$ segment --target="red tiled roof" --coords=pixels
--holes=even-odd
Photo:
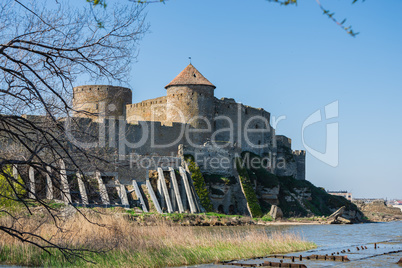
[[[202,75],[191,63],[165,87],[166,89],[171,86],[184,85],[202,85],[211,86],[215,88],[215,86]]]

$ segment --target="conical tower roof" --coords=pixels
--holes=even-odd
[[[213,84],[204,77],[194,66],[190,63],[183,71],[172,80],[169,84],[165,86],[166,89],[171,86],[190,85],[201,85],[210,86],[214,88],[216,88]]]

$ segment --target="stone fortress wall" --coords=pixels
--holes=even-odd
[[[145,100],[141,102],[133,104],[127,104],[125,108],[126,110],[126,117],[127,123],[132,124],[138,124],[139,121],[151,121],[166,122],[166,114],[167,96],[155,98],[153,99]]]
[[[134,104],[128,104],[126,107],[127,123],[133,125],[138,125],[140,121],[153,122],[158,122],[163,126],[173,126],[173,125],[190,123],[189,125],[194,128],[204,129],[211,128],[206,134],[198,139],[194,136],[194,140],[197,144],[201,144],[208,140],[212,140],[219,144],[230,143],[241,147],[245,151],[249,151],[261,155],[268,152],[273,145],[272,138],[274,134],[269,122],[270,118],[270,114],[261,108],[255,108],[238,103],[231,99],[224,98],[220,99],[213,97],[200,109],[200,105],[188,105],[188,97],[193,95],[192,93],[182,97],[181,94],[171,103],[172,98],[162,97],[144,101]],[[210,125],[202,125],[203,121],[199,122],[190,122],[191,119],[198,116],[207,118]],[[178,115],[179,112],[170,108],[169,110],[169,105],[179,108],[181,115]],[[245,128],[250,129],[247,135],[243,135]],[[257,119],[251,120],[254,116],[259,116]],[[161,142],[170,142],[165,139]],[[199,106],[192,110],[193,106]],[[197,113],[202,109],[203,113]],[[235,131],[229,131],[228,128]],[[213,132],[217,134],[212,136]]]
[[[270,113],[261,108],[255,108],[238,103],[234,99],[224,98],[219,99],[215,99],[215,131],[222,131],[214,139],[218,141],[230,141],[230,136],[228,131],[223,131],[226,127],[226,129],[230,127],[234,129],[233,134],[234,143],[244,151],[249,151],[261,155],[268,153],[273,148],[272,139],[273,128],[270,125]],[[234,126],[230,126],[231,122]],[[250,131],[245,132],[246,129]]]
[[[292,176],[299,180],[305,180],[305,150],[298,150],[292,151],[291,146],[292,140],[286,136],[280,135],[276,135],[275,137],[276,157],[284,159],[285,161],[286,168],[282,169],[278,168],[277,167],[276,174],[282,176]]]
[[[100,115],[111,117],[112,116],[117,118],[121,116],[126,118],[126,105],[132,102],[132,92],[129,88],[106,85],[86,85],[73,88],[73,101],[74,115],[81,117],[88,117],[94,120],[98,119]]]

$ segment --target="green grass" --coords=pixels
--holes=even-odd
[[[137,213],[133,210],[127,210],[124,212],[133,217],[140,218],[144,221],[148,218],[162,219],[171,220],[174,222],[178,222],[183,221],[189,218],[193,219],[196,218],[203,218],[210,219],[214,218],[223,219],[235,218],[239,219],[241,218],[245,218],[245,216],[239,215],[229,215],[213,212],[209,212],[196,214],[186,213],[166,213],[162,214],[156,213]]]
[[[230,215],[222,214],[213,212],[209,212],[207,213],[197,214],[200,215],[204,215],[208,217],[212,217],[225,218],[243,218],[246,216],[238,215]]]
[[[267,214],[263,216],[260,220],[270,222],[268,221],[273,221],[272,215],[271,217],[269,214]]]

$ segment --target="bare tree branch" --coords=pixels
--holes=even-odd
[[[71,104],[74,84],[81,78],[124,84],[127,80],[130,65],[137,55],[138,43],[148,29],[144,14],[144,5],[120,4],[107,10],[92,10],[97,17],[106,23],[102,29],[88,12],[88,7],[84,4],[80,7],[70,7],[66,1],[39,1],[5,0],[0,3],[0,100],[0,180],[2,189],[9,189],[0,193],[0,201],[11,202],[19,204],[24,213],[35,214],[33,205],[44,209],[52,222],[60,232],[64,231],[60,224],[63,219],[58,210],[52,207],[41,195],[30,188],[26,174],[30,167],[35,173],[49,176],[55,189],[60,192],[61,198],[67,196],[61,184],[60,159],[67,163],[67,169],[83,174],[81,164],[94,165],[96,161],[108,162],[96,151],[89,151],[71,144],[66,137],[65,122],[69,122],[75,134],[91,140],[91,134],[70,116],[74,111]],[[50,249],[57,249],[69,261],[79,258],[89,261],[86,255],[100,250],[73,248],[36,233],[39,226],[31,230],[25,230],[21,213],[0,204],[0,214],[6,215],[11,219],[7,225],[0,221],[0,232],[4,232],[22,242],[31,244],[51,254]],[[22,181],[10,173],[10,167],[18,166],[18,172],[24,175]],[[85,219],[89,220],[79,209],[75,208]]]

